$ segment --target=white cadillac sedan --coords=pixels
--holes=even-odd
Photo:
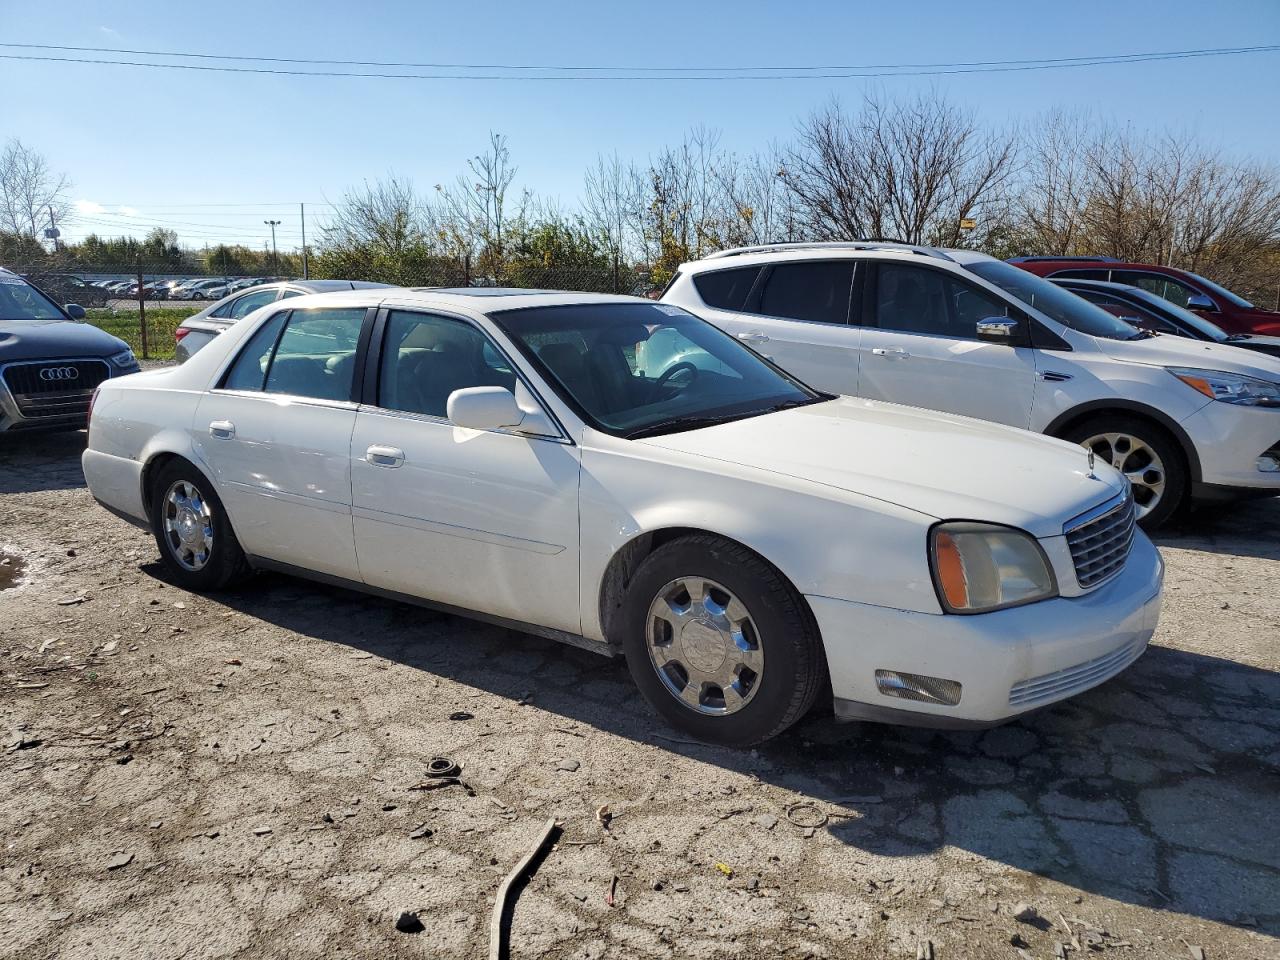
[[[1141,655],[1156,626],[1164,567],[1136,521],[1124,476],[1073,444],[977,420],[815,392],[726,334],[677,307],[629,297],[491,289],[355,291],[279,301],[249,316],[181,366],[105,381],[96,396],[83,466],[92,493],[108,510],[152,531],[174,580],[192,590],[215,590],[256,569],[272,569],[474,616],[625,658],[641,692],[669,722],[706,741],[744,746],[777,735],[830,690],[838,717],[946,727],[997,723],[1102,683]]]

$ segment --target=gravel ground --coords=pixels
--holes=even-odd
[[[167,584],[153,541],[92,503],[78,465],[83,434],[0,439],[0,568],[18,583],[0,596],[0,957],[484,957],[495,889],[553,816],[563,832],[520,894],[511,927],[515,958],[782,957],[1191,957],[1280,958],[1280,589],[1280,499],[1198,515],[1159,541],[1169,567],[1164,615],[1152,649],[1117,681],[1025,720],[986,732],[945,734],[835,722],[821,709],[781,739],[750,753],[690,744],[653,718],[617,661],[485,625],[271,575],[221,596],[194,596]],[[462,785],[423,791],[429,758],[442,754],[462,764]],[[400,934],[393,925],[402,911],[417,912],[426,930]]]

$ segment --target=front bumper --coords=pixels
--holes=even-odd
[[[932,615],[822,597],[807,597],[823,636],[838,716],[943,728],[997,724],[1082,692],[1118,674],[1141,655],[1157,627],[1164,569],[1159,553],[1145,535],[1139,532],[1122,573],[1090,593],[974,616]],[[960,700],[956,706],[911,701],[881,694],[874,675],[880,669],[954,680],[963,685]]]
[[[1257,460],[1266,451],[1280,445],[1280,409],[1242,406],[1215,401],[1207,404],[1182,422],[1182,426],[1197,450],[1201,469],[1200,483],[1206,490],[1225,489],[1264,494],[1271,492],[1280,495],[1280,472],[1265,472],[1258,469]]]
[[[37,360],[20,360],[0,365],[0,433],[13,432],[64,431],[82,429],[87,425],[87,417],[92,391],[87,388],[81,396],[72,399],[67,405],[67,409],[53,414],[42,412],[39,416],[28,415],[10,387],[4,373],[5,366],[22,366],[61,362],[59,358],[51,358],[47,361]],[[117,377],[139,372],[141,368],[136,365],[129,368],[118,368],[106,357],[69,357],[67,363],[102,363],[106,369],[106,376],[102,382]]]

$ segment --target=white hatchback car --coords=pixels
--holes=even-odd
[[[682,266],[661,300],[696,312],[765,354],[804,381],[822,390],[946,411],[1026,428],[1082,444],[1130,477],[1141,522],[1153,529],[1187,500],[1280,494],[1280,360],[1231,346],[1142,332],[1068,291],[1005,262],[977,252],[866,242],[779,245],[731,250]],[[936,470],[945,475],[954,463],[935,455]]]
[[[218,589],[252,568],[269,568],[476,616],[625,658],[643,695],[671,722],[708,741],[747,745],[777,734],[803,715],[821,693],[834,692],[837,715],[940,726],[1000,722],[1104,682],[1141,655],[1156,626],[1163,570],[1157,551],[1137,527],[1125,478],[1071,444],[980,421],[814,392],[683,308],[625,297],[486,289],[353,291],[277,302],[248,316],[183,365],[105,382],[96,396],[83,466],[93,496],[114,513],[152,530],[174,580],[195,590]]]

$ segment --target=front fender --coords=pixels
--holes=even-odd
[[[898,506],[803,481],[773,481],[772,476],[721,462],[709,469],[695,457],[663,451],[663,463],[606,450],[584,449],[580,494],[583,632],[591,638],[604,640],[599,601],[611,560],[638,537],[680,527],[720,535],[749,547],[780,570],[800,594],[837,598],[926,613],[941,613],[927,561],[927,533],[933,518]],[[663,482],[653,483],[657,470]]]

